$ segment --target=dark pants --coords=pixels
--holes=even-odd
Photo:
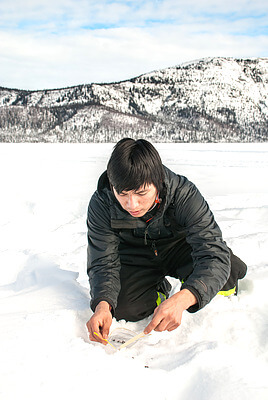
[[[180,279],[185,282],[190,274],[193,272],[193,261],[191,255],[191,248],[185,241],[184,244],[179,250],[179,257],[175,254],[169,254],[165,262],[158,265],[151,264],[144,266],[126,266],[122,265],[120,276],[121,284],[121,290],[119,294],[117,307],[115,311],[115,316],[117,320],[122,319],[129,321],[138,321],[152,314],[157,305],[158,292],[164,293],[167,297],[171,287],[165,277],[168,276]],[[238,283],[238,279],[242,279],[245,275],[247,270],[246,264],[241,260],[229,249],[231,256],[231,273],[229,279],[221,290],[222,294],[237,293]]]

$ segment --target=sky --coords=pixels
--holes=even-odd
[[[81,84],[115,82],[135,77],[147,72],[174,66],[186,62],[207,57],[223,57],[246,58],[268,56],[268,9],[267,0],[148,0],[0,0],[0,86],[5,87],[31,90],[61,88]]]

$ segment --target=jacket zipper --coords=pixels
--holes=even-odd
[[[154,240],[152,243],[152,248],[154,252],[155,256],[158,256],[158,253],[155,242]]]
[[[157,255],[158,257],[158,252],[156,246],[155,241],[152,241],[152,242],[151,246],[153,251],[156,257]],[[148,243],[147,240],[148,228],[147,226],[145,230],[144,241],[145,245],[149,244]]]
[[[144,244],[147,245],[147,239],[148,229],[148,225],[145,230],[144,239]]]
[[[146,227],[144,235],[144,244],[146,245],[148,244],[147,239],[148,232],[149,226],[150,225],[149,223]],[[158,256],[158,252],[155,244],[155,241],[153,241],[152,244],[152,248],[154,252],[155,256]],[[161,215],[156,218],[154,218],[154,222],[161,218]],[[153,218],[151,218],[146,222],[150,222]]]

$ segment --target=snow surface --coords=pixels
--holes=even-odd
[[[112,355],[105,346],[89,342],[85,325],[91,314],[89,307],[89,291],[86,273],[86,214],[88,201],[96,186],[98,176],[104,170],[113,144],[0,144],[1,188],[0,219],[0,400],[35,399],[149,399],[219,400],[224,399],[263,400],[268,398],[267,368],[268,352],[267,340],[268,232],[268,144],[157,144],[164,163],[176,172],[185,175],[197,185],[208,201],[222,229],[224,237],[235,253],[248,263],[248,276],[241,282],[239,296],[230,298],[216,297],[207,307],[195,314],[184,313],[182,326],[172,332],[155,333]],[[136,323],[114,322],[112,328],[123,327],[140,333],[151,318]],[[172,279],[173,291],[179,290],[179,281]]]

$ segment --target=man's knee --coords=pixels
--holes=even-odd
[[[114,316],[118,320],[125,319],[123,320],[135,322],[145,318],[152,314],[157,304],[156,305],[157,296],[156,292],[152,294],[152,298],[149,299],[149,301],[142,298],[135,301],[130,302],[125,299],[118,299],[118,304],[115,310]]]
[[[239,280],[244,278],[247,272],[247,266],[240,258],[233,254],[232,250],[230,249],[229,248],[230,252],[231,266],[231,270],[230,275],[226,283],[218,294],[225,295],[223,296],[228,296],[233,294],[237,294],[238,288],[238,280]]]
[[[115,311],[115,317],[117,320],[124,319],[128,321],[137,321],[147,317],[152,314],[155,308],[168,298],[171,290],[171,285],[165,277],[159,284],[151,286],[150,288],[141,292],[135,294],[135,296],[126,289],[121,291],[118,298],[118,304]]]

